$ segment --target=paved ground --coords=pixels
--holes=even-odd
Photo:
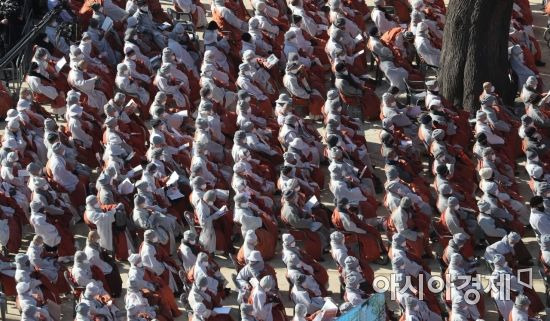
[[[380,123],[364,124],[364,131],[372,161],[377,165],[382,165],[383,161],[379,152],[380,148],[378,136],[380,129]],[[288,297],[288,283],[285,277],[286,269],[279,256],[269,262],[276,270],[282,296],[286,309],[287,315],[292,316],[293,306]],[[325,260],[322,264],[327,268],[329,275],[329,289],[335,301],[340,302],[338,273],[335,264],[329,255],[325,255]],[[546,25],[547,17],[541,15],[540,2],[530,1],[535,15],[535,30],[539,40]],[[231,274],[236,272],[232,269],[231,263],[227,257],[218,256],[217,260],[222,267],[222,272],[227,279],[231,280]],[[520,175],[517,179],[520,184],[522,194],[529,200],[530,191],[526,184],[526,173],[520,169]],[[495,305],[485,295],[487,312],[486,320],[496,320]],[[534,287],[544,301],[544,287],[535,267],[534,274]],[[76,228],[77,241],[81,246],[84,244],[87,227],[80,223]],[[68,297],[62,307],[64,321],[72,320],[70,300],[73,298]],[[390,265],[382,266],[372,264],[372,267],[377,275],[389,276],[391,272]],[[16,310],[13,301],[9,301],[7,320],[19,320],[20,316]],[[234,308],[232,313],[237,321],[238,319],[236,296],[234,293],[223,303]],[[536,256],[539,249],[533,236],[526,238],[526,243],[532,255]],[[541,75],[548,88],[550,88],[550,67],[541,68]],[[322,202],[328,205],[332,204],[332,194],[326,189],[322,196]],[[119,264],[123,279],[127,278],[128,263]],[[543,42],[543,59],[550,63],[549,54],[550,50]],[[431,263],[433,275],[440,275],[441,271],[438,264]],[[376,169],[376,175],[382,179],[386,178],[382,170]],[[123,299],[118,299],[115,304],[123,309],[124,305]],[[486,268],[482,267],[477,270],[482,275],[488,275]],[[388,215],[382,207],[379,211],[379,215]],[[380,93],[385,91],[386,87],[381,87],[376,91]],[[187,320],[187,316],[185,315],[176,320]],[[25,237],[27,241],[31,236],[28,232]],[[372,0],[367,0],[368,5],[372,5]],[[170,1],[160,0],[167,5]],[[235,289],[234,285],[230,282],[230,288]],[[248,6],[250,0],[244,0]],[[26,249],[26,243],[22,248]],[[391,308],[394,303],[390,303]]]

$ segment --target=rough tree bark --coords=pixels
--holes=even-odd
[[[448,7],[442,48],[441,67],[438,77],[439,84],[442,95],[453,103],[462,106],[466,110],[470,111],[479,108],[479,96],[482,90],[482,83],[488,81],[492,82],[506,104],[511,104],[515,96],[515,92],[508,76],[509,65],[508,58],[508,35],[513,3],[513,0],[450,0]]]

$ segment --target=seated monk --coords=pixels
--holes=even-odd
[[[43,286],[53,290],[53,293],[59,297],[61,294],[69,291],[69,287],[64,277],[64,271],[66,270],[63,266],[59,266],[57,262],[57,257],[51,253],[46,252],[44,249],[44,245],[42,237],[38,235],[35,235],[27,250],[27,255],[31,264],[35,271],[37,278],[42,282]]]
[[[376,211],[379,204],[376,199],[374,193],[375,193],[373,184],[370,178],[364,177],[352,167],[344,156],[342,150],[338,147],[332,147],[329,153],[331,159],[331,163],[329,169],[331,180],[329,186],[332,193],[338,199],[346,197],[350,203],[358,206],[360,214],[367,219],[372,219],[376,218]]]
[[[349,102],[353,101],[352,105],[361,110],[363,116],[363,120],[374,120],[379,117],[380,109],[380,99],[375,95],[373,90],[367,86],[366,82],[349,74],[346,65],[343,63],[338,63],[335,68],[336,72],[335,77],[336,77],[335,86],[339,91],[342,98],[345,102]]]
[[[158,236],[154,230],[146,230],[144,233],[144,241],[141,245],[139,251],[140,256],[145,269],[146,277],[149,279],[159,280],[163,286],[169,286],[175,294],[180,291],[181,282],[177,273],[180,268],[178,264],[164,251],[162,247],[157,246],[158,240]]]
[[[159,279],[154,279],[148,278],[152,275],[145,273],[145,269],[142,264],[140,254],[131,254],[128,259],[130,266],[128,273],[128,280],[134,280],[138,282],[140,288],[150,303],[158,305],[160,308],[159,312],[168,319],[175,318],[181,315],[173,292],[169,286],[164,286]]]
[[[330,210],[324,206],[319,202],[315,204],[308,204],[308,201],[315,195],[310,195],[303,193],[300,189],[300,185],[297,179],[290,178],[283,184],[282,189],[283,193],[288,190],[292,190],[296,193],[295,203],[298,208],[303,209],[303,211],[312,216],[314,220],[321,223],[326,228],[330,228]],[[319,197],[316,194],[315,197]]]
[[[226,5],[226,1],[222,0],[214,0],[212,7],[212,20],[216,22],[220,29],[221,30],[232,36],[232,41],[239,41],[239,38],[243,31],[246,31],[247,23],[238,16],[237,15],[234,10],[229,9]]]
[[[282,321],[286,320],[285,310],[276,285],[276,277],[269,275],[263,277],[258,281],[256,278],[251,281],[253,286],[247,302],[253,306],[252,314],[261,320],[265,320],[270,319],[274,321]]]
[[[188,295],[188,301],[193,310],[193,314],[190,320],[197,321],[231,321],[233,320],[229,314],[213,314],[212,309],[220,306],[220,302],[216,301],[212,292],[208,288],[208,281],[205,276],[194,281]]]
[[[65,151],[65,147],[60,142],[56,142],[52,147],[53,153],[46,166],[46,173],[49,178],[63,188],[69,195],[73,206],[78,207],[85,205],[85,196],[87,195],[86,188],[86,183],[87,179],[85,177],[76,175],[71,171],[63,157]]]
[[[271,265],[265,263],[259,251],[251,251],[246,259],[246,263],[237,275],[236,280],[238,287],[239,294],[238,295],[240,301],[247,301],[250,294],[250,290],[252,289],[251,280],[254,279],[260,279],[268,275],[276,277],[275,271]],[[277,287],[276,283],[274,287]]]
[[[14,277],[16,270],[15,263],[10,261],[9,258],[4,256],[5,255],[0,254],[0,281],[3,287],[3,293],[7,296],[14,296],[17,294],[16,289],[16,282]]]
[[[263,258],[268,260],[274,257],[278,234],[278,228],[275,219],[259,209],[254,203],[250,203],[247,194],[239,194],[234,197],[235,205],[235,221],[241,224],[241,232],[244,239],[250,230],[255,234],[258,240],[257,250],[261,252]]]
[[[191,285],[196,280],[206,277],[208,285],[207,284],[208,289],[213,295],[214,301],[219,302],[226,298],[229,292],[229,288],[226,288],[227,284],[227,281],[221,273],[220,267],[214,259],[205,252],[201,252],[197,254],[197,259],[194,266],[187,272],[187,280]]]
[[[13,198],[4,194],[6,192],[2,192],[0,195],[0,201],[4,204],[8,205],[7,201],[9,200],[15,204],[15,207],[7,206],[4,208],[0,208],[0,229],[2,236],[0,239],[0,244],[7,249],[8,252],[12,253],[16,253],[18,252],[22,242],[22,231],[23,225],[17,212],[20,211],[20,215],[25,218],[25,215],[21,209],[15,202]]]
[[[291,228],[290,233],[295,238],[303,242],[303,246],[307,253],[315,259],[321,258],[324,249],[327,245],[328,241],[328,236],[322,223],[315,220],[313,216],[297,206],[297,193],[292,189],[284,192],[283,199],[283,205],[281,211],[281,219]]]
[[[99,273],[94,273],[91,266],[87,256],[84,251],[76,251],[75,256],[74,263],[71,269],[69,277],[71,281],[77,286],[81,288],[85,288],[88,284],[93,283],[100,288],[99,294],[108,301],[112,298],[106,289],[110,289],[109,284],[106,280],[103,274]],[[83,294],[81,293],[75,293],[78,294]]]
[[[291,262],[295,259],[291,257],[291,254],[295,255],[297,260],[302,263],[297,265],[299,266],[301,271],[312,276],[322,289],[326,289],[328,282],[328,275],[326,269],[306,251],[299,249],[296,245],[295,238],[290,234],[282,234],[283,246],[283,261],[288,265],[292,265]]]
[[[80,302],[92,307],[90,314],[92,320],[99,320],[103,319],[110,320],[116,319],[117,312],[119,311],[111,298],[103,295],[102,294],[100,286],[92,282],[87,284],[85,290],[80,299]]]
[[[90,231],[87,240],[84,250],[91,265],[91,268],[94,274],[99,276],[103,275],[107,283],[110,290],[110,294],[115,298],[120,296],[122,289],[122,282],[118,268],[113,259],[109,257],[105,250],[102,250],[99,244],[100,237],[97,231]]]
[[[357,243],[359,249],[358,253],[360,258],[365,258],[367,262],[376,261],[380,260],[382,255],[386,253],[380,234],[374,227],[364,222],[361,218],[362,218],[351,211],[351,207],[346,198],[342,198],[337,201],[337,206],[334,210],[332,216],[332,223],[337,229],[345,233],[348,244]]]
[[[205,192],[201,199],[200,199],[195,206],[195,221],[199,223],[201,230],[199,241],[208,253],[212,253],[217,250],[220,251],[229,251],[232,249],[231,240],[231,231],[233,226],[232,213],[228,212],[227,205],[220,205],[226,201],[221,199],[223,198],[217,196],[215,190],[210,190]]]
[[[243,244],[238,251],[236,259],[236,263],[238,264],[237,269],[239,270],[247,264],[247,258],[252,251],[256,251],[256,247],[258,244],[258,238],[253,230],[248,230],[244,236]]]
[[[359,258],[358,262],[361,269],[361,273],[366,280],[371,284],[374,278],[374,273],[372,269],[364,258],[355,254],[353,250],[345,244],[345,235],[339,231],[335,231],[330,235],[331,255],[337,264],[341,283],[342,283],[345,276],[345,271],[347,259],[348,257]]]
[[[156,309],[149,301],[145,296],[141,289],[138,281],[134,279],[128,280],[128,284],[127,291],[125,297],[125,306],[126,312],[128,319],[138,318],[148,320],[153,319],[161,321],[166,321],[171,319],[170,315],[168,319],[167,317],[161,314],[164,311],[160,310],[158,316]]]
[[[53,215],[44,213],[49,209],[42,203],[37,201],[32,201],[30,205],[31,211],[30,223],[34,227],[36,234],[42,237],[45,245],[45,249],[49,252],[55,253],[61,257],[65,257],[73,255],[75,250],[74,241],[74,237],[68,226],[66,219],[61,220]]]
[[[62,114],[64,110],[65,104],[65,95],[63,91],[58,91],[53,83],[39,72],[39,67],[37,63],[33,62],[31,66],[30,70],[26,77],[26,81],[30,88],[33,94],[33,102],[40,104],[50,104],[54,111],[59,110],[59,113]]]
[[[411,200],[407,197],[403,197],[398,208],[393,211],[387,222],[388,231],[393,233],[398,232],[402,234],[407,240],[407,245],[416,256],[421,257],[426,253],[429,253],[429,246],[425,247],[429,240],[421,230],[425,229],[425,226],[416,226],[417,221],[415,221],[413,216],[415,213],[413,209]],[[416,214],[420,216],[424,214]]]
[[[461,254],[464,259],[474,264],[473,258],[474,259],[473,247],[470,241],[470,239],[467,235],[462,233],[454,234],[453,237],[443,251],[442,258],[443,262],[448,265],[450,261],[451,254],[457,253]]]

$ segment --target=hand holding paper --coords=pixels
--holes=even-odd
[[[170,187],[166,192],[167,197],[172,201],[183,197],[186,195],[184,195],[180,192],[178,188],[174,187]]]
[[[312,208],[318,204],[318,200],[314,194],[308,201],[305,205],[306,210],[311,211]]]
[[[59,60],[58,61],[55,66],[56,73],[57,72],[58,72],[66,65],[67,61],[66,61],[65,57],[64,57]]]
[[[131,178],[136,174],[141,171],[142,171],[142,165],[139,165],[133,168],[129,171],[127,172],[126,177]]]
[[[178,182],[179,178],[180,178],[177,172],[173,171],[166,183],[166,186],[169,186],[174,184]]]
[[[137,107],[137,103],[132,99],[125,105],[125,108]]]
[[[273,54],[272,54],[266,59],[265,64],[266,68],[270,69],[279,62],[279,59]]]

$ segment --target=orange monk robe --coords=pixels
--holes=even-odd
[[[7,245],[6,243],[6,248],[8,251],[8,253],[17,253],[21,247],[22,239],[22,225],[19,221],[16,216],[7,216],[0,208],[0,220],[7,220],[8,225],[9,229],[9,237]],[[5,197],[0,193],[0,201]],[[2,203],[5,204],[7,203]]]
[[[368,263],[379,259],[382,253],[386,249],[382,249],[383,244],[379,232],[373,227],[359,220],[354,214],[350,213],[348,214],[351,220],[360,228],[368,232],[365,234],[360,234],[346,231],[342,222],[338,208],[335,208],[332,215],[332,222],[336,229],[344,232],[346,244],[352,244],[356,242],[359,246],[360,254],[359,252],[361,258],[365,258]]]
[[[304,249],[299,251],[300,258],[303,262],[309,265],[313,268],[313,277],[321,287],[322,291],[325,291],[324,286],[328,284],[328,279],[329,281],[327,270],[314,258]]]
[[[410,253],[418,257],[422,257],[423,256],[425,251],[424,248],[424,238],[417,237],[415,241],[407,239],[406,244],[407,242],[407,248],[411,249],[410,250]],[[391,238],[392,235],[397,232],[397,229],[396,229],[392,219],[390,215],[389,217],[387,217],[386,223],[388,238],[392,239]],[[414,225],[414,223],[410,219],[408,223],[409,227]]]
[[[521,8],[520,12],[521,12],[523,23],[525,25],[532,25],[534,21],[533,20],[533,16],[529,1],[527,0],[515,0],[514,2]],[[514,16],[515,12],[513,12]]]
[[[168,23],[172,23],[172,20],[165,10],[163,10],[159,0],[147,0],[147,4],[150,11],[153,17],[153,20],[158,23],[162,23],[166,22]]]
[[[308,230],[304,230],[290,229],[288,233],[294,237],[296,241],[302,242],[302,249],[307,253],[314,259],[319,260],[322,256],[322,245],[321,247],[322,242],[320,236],[315,232]],[[280,218],[284,221],[283,217]]]
[[[0,84],[0,118],[4,118],[6,116],[7,110],[8,110],[14,106],[15,104],[10,94],[7,89],[1,81]]]
[[[284,306],[282,302],[278,296],[275,296],[269,293],[266,293],[266,304],[272,303],[271,313],[272,321],[285,321],[287,320]],[[256,289],[253,289],[250,294],[248,298],[248,304],[254,305],[254,297],[256,294]]]
[[[340,95],[344,103],[353,106],[355,106],[361,109],[363,118],[365,120],[376,120],[379,118],[380,108],[380,100],[373,90],[370,88],[363,88],[363,97],[349,97],[342,95]]]
[[[395,14],[399,20],[400,23],[404,23],[408,24],[410,21],[410,14],[412,10],[409,2],[405,0],[388,0],[390,1],[386,1],[386,5],[393,6],[395,10]]]
[[[144,279],[145,281],[150,282],[154,284],[156,288],[156,292],[160,298],[159,305],[163,311],[170,311],[174,317],[180,316],[182,312],[179,309],[175,298],[173,292],[168,285],[164,283],[164,280],[157,276],[153,273],[146,269]]]

